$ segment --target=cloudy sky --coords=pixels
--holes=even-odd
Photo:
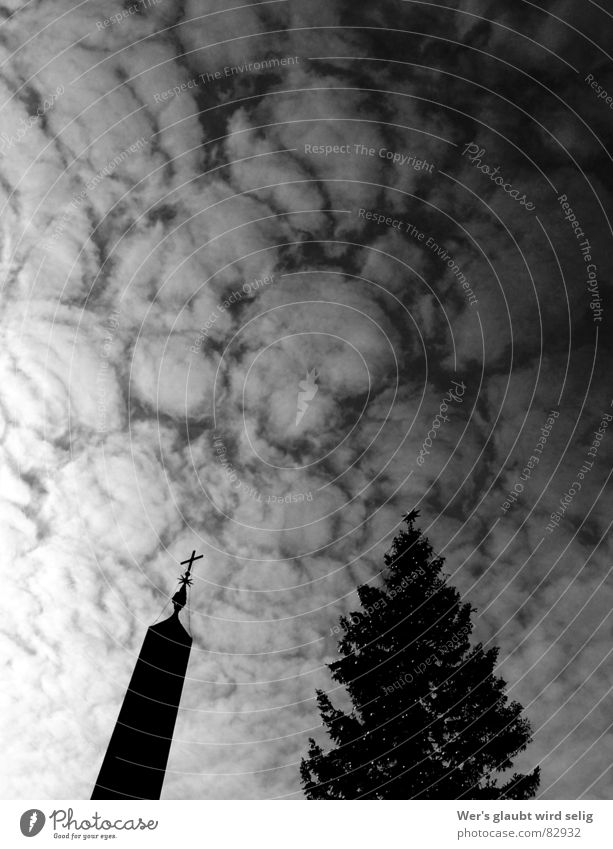
[[[610,798],[612,606],[609,480],[613,458],[613,384],[610,371],[611,121],[613,15],[593,0],[399,2],[266,0],[260,3],[85,0],[5,0],[0,8],[0,188],[1,202],[0,489],[3,689],[0,698],[3,745],[0,791],[4,798],[89,798],[143,636],[174,590],[180,562],[197,549],[191,616],[194,644],[164,790],[164,798],[300,798],[298,763],[310,734],[325,742],[313,698],[316,687],[333,688],[325,664],[335,658],[334,624],[356,605],[355,586],[376,577],[402,514],[413,507],[458,587],[477,608],[475,637],[501,646],[500,671],[533,723],[535,741],[515,765],[523,770],[542,764],[542,798]],[[441,403],[456,388],[442,422]]]

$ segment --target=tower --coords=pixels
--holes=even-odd
[[[194,551],[189,559],[180,563],[188,568],[180,579],[180,587],[172,598],[174,610],[170,617],[148,629],[92,794],[92,799],[160,799],[163,782],[192,642],[192,638],[179,619],[179,613],[187,604],[187,587],[191,585],[191,569],[194,561],[201,558]]]

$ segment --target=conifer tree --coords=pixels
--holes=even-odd
[[[531,738],[530,724],[522,715],[522,706],[505,695],[505,682],[494,674],[499,649],[470,644],[472,608],[448,582],[441,571],[445,558],[434,556],[431,544],[414,525],[419,512],[412,510],[386,556],[382,588],[362,584],[357,590],[362,609],[340,619],[343,634],[338,645],[341,659],[329,665],[333,680],[345,688],[354,707],[348,714],[335,707],[326,693],[317,690],[317,701],[325,728],[335,746],[326,752],[312,739],[301,769],[303,788],[308,799],[526,799],[534,797],[539,784],[539,767],[528,774],[507,775],[515,756],[526,748]]]

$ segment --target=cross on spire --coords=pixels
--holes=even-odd
[[[199,559],[203,559],[203,555],[196,556],[195,550],[193,550],[191,556],[186,561],[182,561],[180,565],[188,565],[188,569],[187,572],[190,573],[193,562]]]

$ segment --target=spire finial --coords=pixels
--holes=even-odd
[[[181,585],[178,591],[173,595],[172,600],[174,607],[174,614],[178,615],[179,611],[185,607],[187,600],[187,586],[191,586],[192,582],[191,575],[191,571],[194,561],[204,558],[202,554],[197,556],[194,549],[191,555],[187,560],[182,561],[180,565],[187,565],[187,569],[184,574],[180,577],[179,581]]]

